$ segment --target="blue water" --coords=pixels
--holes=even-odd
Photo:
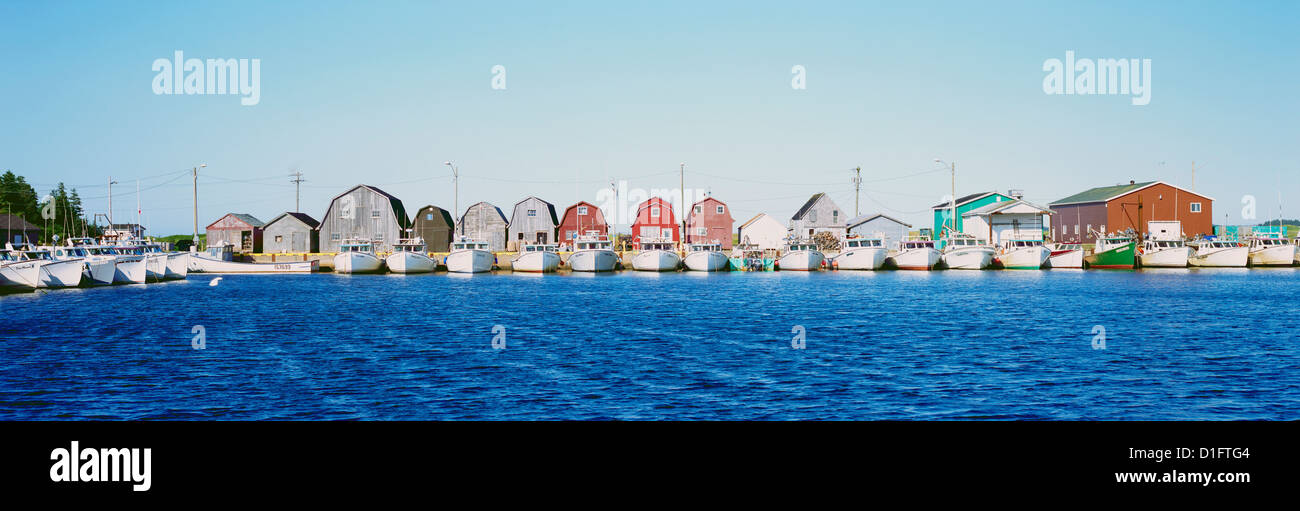
[[[903,272],[557,275],[228,275],[210,287],[211,274],[160,284],[56,291],[0,297],[0,419],[1296,419],[1300,417],[1300,366],[1294,305],[1300,293],[1300,269],[1226,269],[1222,270]],[[192,349],[194,325],[204,326],[206,350]],[[791,349],[795,326],[804,327],[806,349]],[[494,325],[504,326],[505,349],[493,349]],[[1105,350],[1100,348],[1096,324],[1105,329]]]

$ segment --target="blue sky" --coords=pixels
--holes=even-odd
[[[686,162],[686,187],[705,189],[730,205],[738,222],[763,211],[785,220],[814,192],[827,191],[848,213],[854,209],[850,167],[863,167],[862,213],[882,212],[925,226],[929,207],[949,193],[949,177],[935,170],[934,157],[958,163],[957,193],[1023,188],[1028,199],[1045,203],[1094,186],[1157,179],[1188,187],[1196,161],[1196,190],[1215,198],[1215,222],[1241,222],[1241,196],[1255,195],[1261,219],[1276,215],[1279,190],[1296,190],[1300,38],[1293,26],[1300,9],[1294,2],[993,2],[874,3],[870,2],[393,2],[25,3],[0,4],[0,55],[9,71],[0,83],[0,167],[26,176],[42,195],[60,180],[78,188],[91,212],[107,212],[105,180],[113,176],[116,220],[134,216],[135,180],[140,179],[146,224],[155,235],[191,231],[190,181],[178,173],[200,163],[200,228],[226,212],[248,212],[266,221],[294,207],[290,170],[303,170],[302,211],[319,218],[331,197],[358,183],[374,184],[400,197],[410,210],[429,203],[452,208],[451,177],[442,161],[453,160],[461,167],[460,207],[486,200],[506,209],[529,194],[563,207],[595,196],[612,179],[626,179],[632,188],[678,188],[677,164]],[[154,95],[152,62],[178,50],[193,58],[261,58],[261,103],[243,107],[236,96]],[[1045,95],[1043,60],[1063,57],[1068,49],[1081,58],[1152,59],[1152,102],[1133,107],[1127,97]],[[494,65],[506,66],[506,91],[490,88]],[[794,64],[807,69],[807,89],[790,88]],[[1284,216],[1300,216],[1300,197],[1283,195]]]

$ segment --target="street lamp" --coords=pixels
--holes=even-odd
[[[459,213],[458,198],[458,177],[459,179],[458,168],[450,161],[445,161],[444,165],[449,166],[453,173],[454,189],[454,213]],[[455,230],[455,226],[453,226],[453,230]],[[457,217],[453,217],[454,220]]]
[[[955,198],[955,162],[951,163],[948,163],[936,157],[933,161],[937,164],[943,165],[946,163],[950,167],[951,175],[951,185],[950,206],[952,226],[951,229],[955,234],[957,228],[956,223]],[[937,233],[941,236],[942,236],[942,233]]]
[[[193,178],[193,201],[194,205],[193,216],[193,229],[194,229],[192,241],[192,247],[198,247],[199,241],[197,230],[197,172],[199,168],[206,168],[207,164],[201,164],[198,166],[193,168],[192,172]]]

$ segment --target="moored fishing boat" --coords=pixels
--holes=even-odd
[[[54,288],[77,287],[81,282],[84,265],[82,258],[71,258],[64,260],[55,260],[49,251],[41,250],[26,244],[15,245],[7,243],[6,247],[10,252],[11,256],[20,262],[30,262],[39,266],[39,270],[36,288]]]
[[[462,237],[451,244],[451,251],[444,261],[449,272],[460,273],[480,273],[490,271],[495,261],[495,256],[490,250],[489,244],[484,241]]]
[[[638,240],[637,245],[639,250],[632,260],[633,269],[639,271],[653,271],[657,272],[670,271],[677,271],[682,262],[682,258],[675,250],[673,241],[668,238],[647,238]]]
[[[774,271],[777,253],[776,249],[763,249],[755,244],[742,244],[734,247],[729,259],[729,263],[731,271]]]
[[[1047,264],[1047,268],[1060,269],[1083,269],[1084,251],[1081,244],[1077,243],[1052,243],[1046,245],[1050,252]]]
[[[164,251],[161,244],[150,240],[145,240],[140,243],[146,255],[152,258],[159,258],[161,263],[161,280],[185,279],[188,272],[188,254],[180,252],[172,252]]]
[[[777,260],[775,266],[778,271],[818,271],[825,260],[825,255],[812,240],[787,240],[786,249]]]
[[[561,263],[557,245],[551,244],[525,244],[519,253],[511,261],[512,271],[536,273],[547,273],[556,271]]]
[[[338,273],[373,273],[381,271],[382,261],[374,252],[374,243],[368,240],[356,239],[345,239],[340,246],[340,252],[333,257],[334,271]]]
[[[1246,267],[1249,261],[1249,248],[1236,240],[1202,239],[1189,244],[1193,250],[1188,262],[1190,266],[1199,267]]]
[[[721,243],[693,243],[687,245],[687,254],[683,260],[685,267],[691,271],[697,271],[714,272],[727,270],[729,265],[729,258],[723,253]]]
[[[1249,255],[1248,260],[1250,266],[1290,266],[1294,264],[1297,256],[1296,246],[1291,244],[1289,240],[1276,233],[1269,233],[1257,233],[1248,238]]]
[[[841,270],[877,270],[882,268],[888,256],[888,249],[885,245],[884,239],[880,237],[869,237],[849,236],[844,239],[842,251],[832,259],[834,267]]]
[[[1051,251],[1044,245],[1042,240],[1029,237],[1018,237],[1014,236],[1003,241],[996,257],[999,265],[1004,269],[1019,270],[1034,270],[1041,269],[1050,257]]]
[[[107,255],[112,255],[115,259],[115,265],[114,284],[145,284],[147,280],[146,260],[144,256],[135,253],[128,248],[109,246],[100,246],[101,252]]]
[[[399,239],[397,243],[393,245],[393,253],[385,257],[385,263],[390,272],[408,274],[433,272],[437,265],[436,261],[425,254],[426,244],[421,237]]]
[[[0,249],[0,289],[7,291],[30,291],[39,287],[40,279],[40,262],[20,260],[18,256],[8,249]]]
[[[83,272],[82,285],[110,285],[114,283],[116,272],[116,257],[104,254],[101,248],[91,244],[74,245],[73,240],[69,240],[69,245],[65,246],[42,247],[51,253],[56,260],[82,259],[83,263]]]
[[[197,254],[191,254],[188,266],[188,271],[196,273],[311,273],[319,270],[319,260],[260,263],[249,263],[220,260]]]
[[[1136,263],[1136,244],[1132,236],[1125,234],[1102,235],[1096,232],[1093,253],[1084,257],[1084,262],[1088,268],[1107,269],[1133,269]]]
[[[926,237],[910,237],[899,243],[899,250],[891,257],[894,266],[901,270],[927,271],[935,269],[941,259],[941,253],[934,245],[934,241]]]
[[[587,233],[579,236],[573,242],[573,253],[569,256],[568,264],[572,271],[583,272],[605,272],[615,270],[620,262],[618,254],[611,248],[612,244],[608,236],[601,234],[597,231],[588,231]]]
[[[1144,242],[1139,258],[1140,266],[1145,267],[1177,267],[1184,268],[1188,266],[1188,261],[1192,251],[1182,240],[1172,239],[1159,240],[1151,239]]]
[[[969,234],[950,232],[944,239],[944,246],[941,256],[942,264],[949,269],[980,270],[988,268],[992,266],[995,253],[993,247]]]

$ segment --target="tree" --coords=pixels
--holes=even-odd
[[[4,174],[0,174],[0,212],[17,215],[32,223],[37,223],[40,217],[39,212],[39,206],[36,192],[25,180],[22,176],[15,175],[11,170],[6,170]]]

